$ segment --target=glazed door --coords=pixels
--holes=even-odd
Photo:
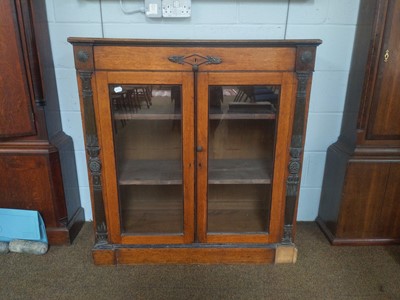
[[[287,168],[287,153],[278,149],[287,149],[289,133],[289,119],[292,114],[293,75],[284,73],[198,73],[197,118],[197,224],[198,239],[200,242],[219,243],[268,243],[279,242],[282,236],[284,192],[285,173]]]
[[[109,231],[113,243],[131,244],[136,243],[144,244],[189,243],[193,241],[194,235],[194,109],[193,92],[193,77],[191,73],[168,73],[137,72],[123,73],[101,72],[97,75],[100,104],[99,108],[102,122],[101,127],[103,158],[106,177],[106,195],[108,199]]]

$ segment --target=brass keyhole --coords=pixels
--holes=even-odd
[[[388,48],[385,52],[384,57],[384,61],[385,63],[388,62],[389,56],[389,52]]]

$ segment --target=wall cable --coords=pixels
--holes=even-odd
[[[130,10],[130,11],[126,9],[123,3],[123,0],[120,0],[120,7],[123,13],[126,14],[143,13],[145,13],[145,9],[144,7],[138,8],[140,9]]]
[[[102,38],[104,38],[104,26],[103,17],[102,4],[102,0],[99,0],[100,8],[100,14],[101,24]]]
[[[286,39],[287,31],[288,24],[289,12],[290,4],[291,0],[288,0],[287,11],[286,15],[285,28],[284,35],[284,39]]]

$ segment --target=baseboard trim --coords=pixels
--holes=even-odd
[[[81,229],[84,223],[84,211],[82,207],[80,207],[66,226],[54,227],[46,227],[48,241],[50,245],[70,245],[76,237]]]
[[[320,228],[331,244],[333,246],[366,246],[393,245],[400,244],[400,238],[346,238],[336,237],[330,230],[326,225],[324,221],[319,217],[316,220],[316,222]]]

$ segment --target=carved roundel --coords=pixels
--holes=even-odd
[[[101,163],[99,161],[95,160],[91,160],[90,162],[89,160],[89,169],[93,172],[99,172],[101,169]]]
[[[289,169],[289,173],[293,174],[297,174],[299,172],[300,168],[301,167],[300,162],[296,161],[291,161],[293,162],[290,162],[288,167]]]
[[[85,51],[83,50],[79,50],[77,54],[77,57],[79,61],[83,62],[87,62],[89,58],[89,54]]]
[[[313,59],[313,55],[311,51],[307,50],[308,51],[304,51],[301,55],[301,58],[300,58],[302,62],[306,64],[311,63]]]

